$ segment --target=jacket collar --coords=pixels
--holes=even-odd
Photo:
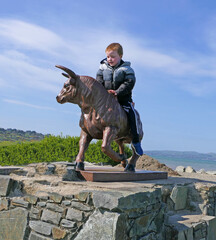
[[[129,66],[130,64],[131,63],[127,62],[125,62],[121,59],[120,63],[113,67],[108,64],[107,59],[108,58],[105,58],[99,63],[104,64],[105,64],[109,67],[113,69],[115,69],[122,65],[126,63],[128,66],[128,64],[129,63]]]

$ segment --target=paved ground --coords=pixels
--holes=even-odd
[[[216,185],[216,175],[205,174],[191,173],[182,173],[181,176],[168,177],[168,179],[156,180],[152,180],[131,182],[97,182],[75,181],[62,181],[62,176],[49,175],[45,175],[35,174],[33,177],[21,176],[13,173],[9,175],[14,179],[20,181],[24,182],[24,191],[29,194],[40,195],[44,195],[45,192],[56,192],[63,195],[71,194],[75,194],[83,190],[89,190],[112,191],[131,191],[133,192],[142,191],[147,188],[151,188],[158,187],[165,185],[186,184],[194,183],[198,184],[207,185]]]

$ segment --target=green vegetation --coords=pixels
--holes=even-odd
[[[79,137],[74,137],[66,136],[68,137],[56,136],[47,136],[40,141],[28,142],[2,142],[0,145],[0,165],[4,166],[7,165],[25,165],[30,163],[45,162],[68,161],[74,161],[77,154],[79,150]],[[102,153],[101,148],[101,141],[94,142],[96,143],[91,143],[85,155],[85,160],[90,162],[101,163],[99,162],[115,165],[115,162],[114,162],[104,154]],[[132,150],[128,147],[126,147],[125,150],[128,158],[132,155]],[[113,141],[112,145],[113,151],[118,151],[118,145]]]

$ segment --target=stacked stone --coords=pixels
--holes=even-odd
[[[162,187],[162,199],[166,205],[165,219],[164,223],[165,227],[164,235],[164,239],[169,240],[173,239],[184,240],[190,239],[193,240],[203,240],[205,239],[212,240],[216,239],[216,220],[215,216],[216,214],[215,210],[216,204],[216,186],[210,186],[206,184],[197,183],[197,184],[176,185],[174,186],[166,185]]]
[[[57,239],[70,240],[93,240],[97,239],[104,240],[170,240],[174,239],[183,240],[216,240],[216,185],[207,183],[195,183],[157,186],[142,188],[124,190],[84,191],[76,195],[62,196],[56,193],[49,193],[41,197],[26,195],[22,193],[20,184],[9,177],[4,176],[0,176],[0,240],[53,240]],[[17,194],[21,197],[12,197]]]
[[[164,206],[161,201],[161,197],[160,189],[143,189],[143,192],[119,191],[108,192],[102,191],[85,191],[73,196],[62,196],[54,192],[42,197],[31,196],[15,197],[1,196],[0,201],[0,218],[1,222],[0,227],[0,235],[2,240],[15,240],[19,239],[40,240],[62,239],[67,240],[71,239],[82,240],[98,239],[105,240],[114,239],[123,240],[130,239],[132,240],[141,239],[145,240],[150,239],[155,240],[162,239],[163,218],[164,212]]]
[[[8,221],[1,221],[0,232],[1,239],[27,239],[31,240],[36,239],[65,239],[66,236],[69,239],[75,235],[85,222],[94,209],[89,200],[89,192],[74,196],[66,196],[64,197],[58,194],[54,193],[39,198],[35,196],[26,196],[22,198],[16,198],[0,197],[0,219],[8,219]],[[10,229],[11,225],[15,226],[15,231]],[[9,220],[11,224],[7,224]]]

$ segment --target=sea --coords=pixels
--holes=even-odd
[[[200,154],[200,157],[198,153],[197,156],[189,158],[191,157],[168,156],[164,156],[164,154],[162,154],[160,155],[157,151],[157,154],[147,152],[146,154],[156,159],[161,163],[163,163],[174,170],[175,170],[177,166],[183,166],[185,167],[190,166],[197,171],[201,169],[203,169],[206,171],[216,171],[216,158],[214,159],[207,159]]]

